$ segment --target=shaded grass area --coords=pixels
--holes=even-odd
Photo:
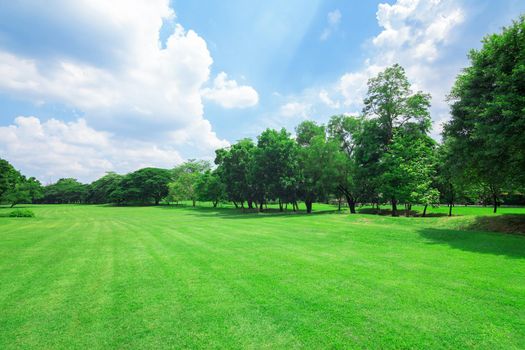
[[[316,215],[285,213],[247,213],[229,208],[155,207],[130,207],[47,205],[28,207],[36,213],[36,218],[1,218],[0,227],[0,348],[255,348],[520,348],[525,342],[525,273],[525,236],[462,231],[460,226],[476,221],[483,208],[468,208],[458,217],[414,218],[340,214],[331,206],[315,205]],[[519,209],[509,209],[509,213],[519,214]]]

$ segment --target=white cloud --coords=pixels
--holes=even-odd
[[[224,72],[220,72],[214,80],[212,88],[206,88],[202,90],[203,97],[212,101],[220,105],[225,108],[242,108],[251,107],[257,105],[259,98],[257,91],[253,87],[244,85],[239,86],[235,80],[228,80],[227,74]]]
[[[327,91],[325,90],[321,90],[319,93],[319,97],[322,102],[326,105],[331,108],[336,109],[340,107],[340,103],[331,99]]]
[[[340,23],[342,16],[341,12],[337,9],[333,11],[332,11],[327,14],[327,20],[328,24],[323,31],[319,39],[323,41],[328,39],[331,35],[337,28]]]
[[[16,167],[20,167],[25,174],[38,174],[40,179],[47,183],[62,177],[76,177],[83,181],[89,181],[102,175],[107,171],[127,172],[143,167],[149,166],[170,167],[182,161],[180,154],[172,147],[161,148],[152,143],[140,142],[127,139],[120,139],[111,133],[98,131],[90,127],[84,119],[79,119],[68,123],[53,119],[43,122],[34,116],[26,117],[21,116],[16,118],[13,125],[0,127],[0,153],[9,155],[10,159]]]
[[[311,112],[311,105],[306,103],[296,102],[288,102],[280,107],[279,114],[284,117],[289,118],[296,118],[305,119],[309,117]]]
[[[60,35],[60,31],[70,30],[69,40],[92,48],[94,53],[82,51],[86,57],[76,56],[66,43],[54,42],[46,49],[53,50],[53,54],[44,57],[35,52],[19,52],[6,48],[0,49],[0,91],[18,99],[27,99],[38,105],[60,103],[81,111],[86,121],[79,121],[78,128],[86,123],[98,130],[106,130],[112,134],[92,130],[98,135],[117,135],[123,139],[124,130],[140,138],[141,142],[134,145],[135,152],[114,149],[103,152],[88,152],[75,161],[84,163],[74,173],[86,179],[79,169],[93,175],[88,164],[111,164],[111,170],[124,171],[126,164],[142,164],[139,149],[143,148],[145,156],[150,155],[160,159],[169,153],[174,162],[181,159],[180,154],[196,157],[209,156],[215,147],[227,145],[227,141],[219,138],[203,115],[202,90],[208,81],[213,60],[204,39],[192,30],[186,30],[174,21],[175,15],[167,0],[68,1],[54,0],[45,6],[37,4],[33,7],[21,6],[15,10],[16,4],[9,5],[10,10],[23,11],[25,17],[37,16],[54,25],[49,28],[58,28],[56,33],[46,33],[47,36]],[[228,108],[256,105],[258,99],[257,91],[248,86],[238,86],[235,81],[228,80],[225,72],[217,76],[207,97]],[[47,145],[46,150],[55,161],[64,156],[64,164],[72,163],[61,150],[79,146],[65,136],[52,135],[61,143]],[[4,150],[4,156],[28,168],[29,157],[18,158],[17,148],[26,146],[9,144]],[[42,123],[48,132],[65,128],[70,131],[77,125],[55,121]],[[158,33],[165,21],[173,24],[174,32],[161,45]],[[48,172],[51,167],[47,163],[35,162],[42,167],[33,169],[32,176]],[[17,119],[16,130],[37,131],[38,127],[23,129],[23,119]],[[123,160],[118,162],[111,158],[111,152],[119,153]],[[124,146],[112,141],[107,144],[108,148]],[[92,136],[81,134],[78,138],[90,141]],[[165,144],[166,149],[153,146],[157,143]],[[12,142],[22,142],[20,137],[15,137]],[[60,9],[60,15],[48,9]],[[100,63],[99,55],[109,63]],[[70,176],[66,171],[59,176]]]
[[[398,63],[404,67],[415,89],[430,92],[433,98],[432,103],[432,114],[435,120],[443,120],[447,114],[448,108],[445,98],[463,62],[451,64],[440,61],[448,44],[454,40],[454,34],[458,27],[465,19],[464,11],[457,1],[447,0],[434,0],[430,1],[416,0],[399,0],[392,4],[384,3],[378,6],[377,17],[378,23],[382,30],[371,42],[370,58],[365,61],[362,70],[345,73],[333,89],[344,97],[344,105],[356,108],[361,107],[363,97],[366,93],[368,79],[388,66]]]

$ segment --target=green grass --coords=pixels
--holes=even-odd
[[[475,222],[480,214],[490,215],[491,208],[456,208],[457,217],[407,218],[358,214],[353,216],[327,211],[333,207],[314,205],[314,215],[243,214],[231,209],[176,207],[107,207],[101,206],[26,206],[35,212],[35,218],[0,218],[0,349],[42,348],[272,348],[452,348],[519,349],[525,345],[525,236],[460,230],[455,228]],[[503,208],[497,218],[505,218],[505,214],[525,214],[525,209]]]

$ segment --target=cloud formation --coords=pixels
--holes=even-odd
[[[24,172],[28,174],[39,174],[39,178],[46,183],[61,177],[75,177],[82,181],[88,181],[101,176],[107,171],[127,172],[148,166],[169,167],[181,162],[182,158],[174,147],[160,147],[155,144],[118,138],[113,134],[96,130],[90,127],[84,119],[68,122],[52,119],[42,122],[37,118],[32,116],[26,117],[16,117],[13,125],[0,127],[0,154],[7,154],[19,164],[23,165]]]
[[[225,108],[245,108],[257,105],[259,98],[257,91],[250,86],[240,85],[234,80],[228,80],[228,75],[224,72],[220,72],[214,80],[212,88],[206,88],[202,90],[203,97],[212,101],[220,105]]]
[[[54,41],[44,48],[28,48],[16,45],[18,39],[24,35],[16,28],[8,28],[0,45],[0,92],[18,99],[25,99],[38,105],[59,103],[81,111],[85,120],[79,123],[89,124],[92,131],[104,136],[106,131],[123,139],[123,132],[130,133],[140,140],[134,147],[145,146],[144,154],[155,154],[162,158],[165,153],[156,151],[154,144],[165,144],[175,161],[181,161],[181,155],[201,157],[210,155],[215,147],[228,145],[227,141],[219,138],[213,131],[210,123],[204,117],[202,96],[226,108],[243,108],[258,104],[258,94],[251,86],[238,85],[236,81],[227,79],[226,73],[221,73],[215,78],[212,88],[203,88],[209,80],[210,68],[213,62],[205,40],[192,30],[185,30],[180,23],[175,23],[175,14],[168,0],[67,1],[54,0],[42,5],[28,6],[24,3],[10,3],[3,12],[26,21],[33,17],[33,23],[20,23],[20,27],[33,24],[47,29],[46,37],[64,38],[64,31],[68,31],[67,42]],[[89,152],[77,161],[86,164],[112,164],[109,170],[124,171],[122,164],[143,164],[133,159],[139,152],[121,152],[122,162],[115,162],[111,155],[111,151],[94,154]],[[21,159],[12,151],[17,148],[12,145],[4,151],[6,157],[13,160],[22,168],[27,168],[31,163],[38,164],[38,159],[30,159],[30,154]],[[159,32],[167,22],[174,30],[163,43],[160,39]],[[47,152],[63,155],[59,148],[48,147]],[[58,120],[50,124],[42,123],[49,130],[58,125]],[[23,119],[17,119],[15,128],[22,129]],[[37,175],[48,170],[43,167],[33,171]],[[107,142],[107,148],[121,146],[114,142]],[[70,144],[65,138],[56,145]],[[54,134],[54,138],[65,137],[65,134]],[[11,142],[22,142],[19,136]],[[67,167],[62,169],[64,175],[69,171]]]

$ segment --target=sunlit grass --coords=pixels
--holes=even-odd
[[[312,215],[242,213],[230,208],[194,208],[187,206],[132,207],[49,205],[31,206],[36,218],[0,218],[0,348],[237,348],[512,348],[520,348],[525,342],[524,322],[525,298],[525,236],[457,230],[462,225],[475,221],[479,214],[491,215],[491,208],[455,208],[456,217],[411,218],[338,213],[336,207],[316,204]],[[525,214],[523,209],[501,208],[499,217],[509,214]],[[447,212],[445,208],[429,208],[429,213]]]

